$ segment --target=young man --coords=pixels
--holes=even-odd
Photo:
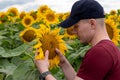
[[[75,2],[72,8],[71,12],[70,17],[58,25],[64,28],[68,28],[69,27],[74,26],[73,33],[77,35],[80,40],[81,43],[90,43],[92,46],[93,47],[89,50],[87,52],[79,69],[77,73],[74,70],[66,58],[61,53],[58,49],[55,50],[58,55],[59,55],[60,59],[60,66],[67,80],[120,80],[120,54],[119,50],[111,41],[107,33],[105,25],[104,18],[105,17],[103,8],[97,1],[93,0],[80,0],[76,2]],[[45,59],[43,60],[36,60],[35,63],[37,65],[38,69],[43,76],[45,80],[57,80],[51,75],[53,74],[49,74],[49,69],[48,71],[49,63],[48,61],[49,51],[46,51],[45,54]]]

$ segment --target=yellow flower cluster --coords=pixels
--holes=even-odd
[[[119,11],[111,10],[109,14],[106,14],[106,20],[105,18],[106,27],[108,34],[110,38],[114,43],[114,44],[118,46],[120,41],[120,34],[119,36],[120,32],[120,11],[118,10]]]
[[[58,27],[57,24],[69,17],[70,13],[69,12],[63,13],[58,13],[52,10],[46,5],[42,5],[35,11],[26,12],[24,11],[20,12],[14,7],[9,8],[7,11],[8,12],[0,12],[0,24],[7,24],[7,22],[12,22],[21,24],[24,29],[20,34],[20,36],[23,41],[28,43],[32,41],[36,41],[37,42],[34,46],[34,48],[38,50],[37,52],[39,53],[37,57],[34,59],[42,59],[44,58],[44,54],[46,50],[49,50],[50,54],[49,59],[50,64],[50,68],[52,68],[58,65],[59,63],[59,58],[56,54],[55,52],[55,48],[61,49],[60,50],[64,55],[67,50],[66,44],[63,38],[71,39],[75,39],[76,37],[72,32],[73,27],[67,28],[68,29],[63,29]],[[117,45],[119,45],[120,39],[120,19],[120,10],[116,11],[115,10],[111,10],[111,12],[106,14],[105,22],[106,24],[106,28],[109,36],[112,41]]]

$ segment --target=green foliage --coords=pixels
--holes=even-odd
[[[23,44],[14,49],[6,49],[2,47],[0,47],[0,56],[5,57],[11,57],[18,56],[25,52],[25,51],[29,46],[30,45]]]
[[[14,65],[14,64],[9,62],[9,60],[5,59],[0,59],[1,63],[0,61],[0,72],[4,73],[5,75],[6,73],[5,78],[6,79],[11,75],[12,75],[15,69],[16,69],[16,65]]]
[[[3,80],[4,76],[4,75],[0,73],[0,80]]]
[[[34,64],[33,59],[32,46],[34,43],[35,42],[28,43],[30,44],[26,43],[23,43],[23,40],[22,42],[19,36],[20,32],[25,28],[19,23],[15,22],[5,22],[7,23],[0,24],[0,74],[1,72],[0,76],[0,80],[38,80],[38,75],[37,77],[35,76],[39,74],[38,73],[38,72]],[[36,79],[34,78],[36,77]]]
[[[38,78],[39,74],[32,61],[33,60],[27,60],[25,61],[21,64],[18,66],[17,67],[14,72],[13,75],[13,80],[38,80]],[[22,71],[22,75],[21,73]]]
[[[19,35],[22,30],[24,30],[24,26],[19,22],[19,19],[15,19],[18,20],[15,22],[7,21],[4,23],[0,24],[0,80],[39,80],[39,73],[34,63],[34,54],[32,48],[32,47],[35,43],[34,41],[29,43],[23,43],[20,38]],[[80,43],[78,39],[73,40],[65,39],[68,48],[68,52],[66,52],[66,57],[74,68],[77,71],[81,63],[83,57],[85,53],[90,47],[91,46],[80,44]],[[57,80],[65,80],[65,79],[64,75],[62,71],[59,67],[53,68],[55,69],[50,70],[52,74],[56,77]],[[35,23],[34,25],[33,23],[33,27],[38,28],[39,23]],[[53,29],[58,26],[55,25],[51,25]],[[61,35],[63,31],[61,29]]]

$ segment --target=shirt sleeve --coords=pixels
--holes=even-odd
[[[113,62],[113,61],[108,51],[106,50],[102,47],[97,47],[93,49],[92,49],[89,51],[87,53],[84,59],[83,60],[83,61],[78,71],[77,76],[78,76],[84,79],[85,80],[103,80],[106,75],[112,66]]]

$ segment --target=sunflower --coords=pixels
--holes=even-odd
[[[74,27],[72,26],[69,28],[67,28],[65,29],[64,38],[73,39],[77,38],[75,37],[77,36],[73,33],[72,32]]]
[[[110,13],[112,15],[116,14],[118,12],[115,10],[111,10]]]
[[[34,10],[30,11],[29,15],[30,13],[30,17],[31,15],[34,19],[34,21],[36,21],[38,17],[37,12],[38,11],[32,11]]]
[[[24,31],[23,30],[20,34],[21,39],[25,42],[30,42],[34,40],[35,38],[36,40],[37,34],[37,30],[35,28],[29,27],[30,28],[26,28]]]
[[[70,12],[66,12],[66,14],[65,12],[62,18],[63,20],[67,19],[70,15]]]
[[[36,22],[45,22],[43,21],[44,15],[42,14],[37,12],[36,14],[37,16]]]
[[[59,21],[59,20],[56,14],[54,13],[56,12],[50,11],[49,11],[45,14],[44,19],[44,20],[47,25],[54,24],[58,23]]]
[[[7,12],[8,15],[14,17],[18,17],[19,13],[18,9],[14,7],[12,7],[8,9]]]
[[[113,20],[115,24],[118,23],[118,15],[116,14],[112,15],[109,15],[107,19],[112,20]]]
[[[22,20],[26,14],[26,12],[24,11],[22,11],[19,16]]]
[[[0,22],[3,23],[7,21],[8,19],[8,17],[6,13],[4,12],[0,12]]]
[[[49,50],[49,55],[50,69],[56,66],[58,66],[60,60],[59,59],[58,55],[56,55],[55,50],[55,48],[58,48],[65,56],[65,50],[66,52],[67,48],[64,41],[62,40],[63,36],[61,35],[59,35],[60,29],[61,28],[53,29],[55,30],[50,30],[50,28],[44,27],[44,26],[40,28],[39,31],[39,32],[41,36],[38,40],[38,43],[33,47],[39,50],[37,52],[39,53],[38,56],[35,57],[35,59],[43,59],[44,58],[44,54],[46,50]]]
[[[50,10],[51,12],[51,9],[46,5],[43,5],[39,7],[37,11],[38,13],[43,14],[48,13],[46,12]]]
[[[118,20],[120,23],[120,15],[118,15]]]
[[[110,38],[112,40],[115,45],[119,45],[119,43],[118,42],[120,41],[120,37],[119,33],[120,35],[120,30],[117,28],[118,24],[117,24],[112,20],[108,18],[108,19],[105,20],[106,26],[107,31]]]
[[[62,19],[64,15],[64,13],[58,13],[55,15],[57,15],[59,20],[62,21]]]
[[[33,17],[27,14],[28,15],[24,16],[23,20],[22,18],[22,23],[26,28],[31,26],[34,22],[34,21]]]

